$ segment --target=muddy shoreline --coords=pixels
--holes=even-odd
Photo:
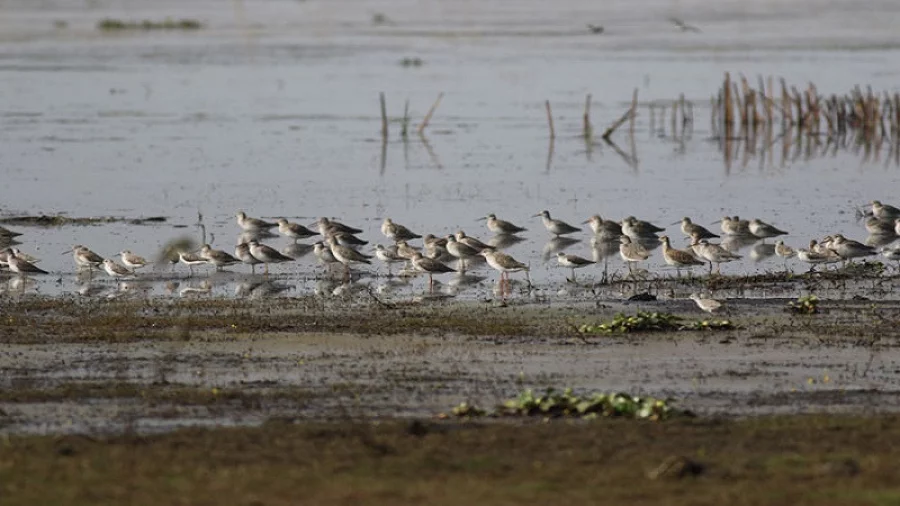
[[[708,318],[687,301],[550,303],[500,302],[412,302],[389,305],[373,299],[337,302],[313,298],[257,300],[196,300],[96,301],[88,299],[30,298],[6,304],[0,313],[0,369],[4,370],[0,410],[0,431],[7,433],[73,433],[164,432],[183,426],[256,425],[270,419],[329,420],[433,417],[463,401],[489,407],[524,390],[571,387],[581,391],[618,391],[674,399],[679,406],[703,415],[734,417],[822,412],[859,414],[900,411],[900,303],[845,300],[822,300],[819,314],[806,316],[785,313],[785,300],[730,300],[727,318],[739,328],[723,331],[639,332],[604,335],[578,333],[580,324],[607,321],[618,313],[642,311],[670,312],[690,321]]]

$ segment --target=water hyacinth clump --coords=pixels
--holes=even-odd
[[[536,416],[548,418],[566,417],[588,419],[619,417],[652,420],[664,420],[674,415],[687,413],[671,406],[669,401],[655,398],[634,396],[622,393],[594,393],[583,395],[576,395],[571,388],[560,392],[549,387],[543,394],[537,394],[531,389],[524,390],[517,397],[504,401],[492,413],[464,402],[452,410],[453,416],[464,417],[491,416],[496,417],[529,417]]]
[[[590,334],[607,334],[637,332],[650,332],[696,330],[729,330],[737,328],[730,320],[708,320],[686,321],[681,317],[668,313],[638,311],[635,315],[626,315],[622,313],[617,314],[611,321],[602,323],[581,325],[578,329],[579,333]]]

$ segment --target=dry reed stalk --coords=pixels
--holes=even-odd
[[[382,92],[380,92],[379,97],[381,113],[382,128],[381,131],[383,139],[387,139],[389,134],[388,129],[388,121],[386,111],[386,103],[385,94]]]
[[[583,116],[583,135],[586,140],[589,140],[592,136],[592,127],[590,119],[591,94],[587,94],[585,101],[585,104]]]
[[[440,92],[435,101],[430,108],[424,118],[422,122],[418,127],[417,132],[421,135],[429,123],[433,115],[440,103],[444,94],[443,92]]]

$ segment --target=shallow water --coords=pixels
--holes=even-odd
[[[885,144],[877,157],[851,149],[782,152],[780,142],[761,155],[740,149],[729,164],[710,137],[708,101],[727,71],[746,74],[755,87],[757,74],[780,76],[799,87],[814,81],[822,93],[845,93],[858,83],[894,93],[900,60],[900,4],[883,1],[859,11],[856,2],[715,2],[584,2],[464,2],[460,3],[244,1],[222,9],[220,2],[60,2],[11,2],[0,21],[0,71],[7,91],[0,95],[0,133],[4,140],[0,197],[3,215],[65,213],[71,216],[167,216],[169,223],[155,226],[111,225],[49,229],[22,227],[22,249],[43,259],[40,265],[53,273],[32,285],[11,281],[9,288],[47,294],[72,293],[84,288],[64,250],[79,242],[108,257],[125,248],[152,257],[165,241],[188,233],[199,242],[198,212],[215,247],[231,250],[239,231],[232,216],[240,208],[252,216],[293,218],[306,224],[317,216],[334,216],[365,229],[366,240],[385,242],[378,229],[385,216],[422,233],[446,234],[461,228],[486,240],[486,232],[474,219],[491,212],[529,228],[524,240],[507,251],[532,266],[531,281],[549,295],[571,296],[560,284],[568,273],[547,256],[547,236],[534,214],[544,209],[574,224],[595,213],[616,219],[632,214],[664,226],[685,215],[706,226],[724,214],[762,218],[792,232],[786,242],[798,246],[835,231],[860,240],[866,235],[853,209],[872,198],[892,202],[899,166]],[[598,132],[621,115],[636,86],[642,103],[673,100],[683,93],[695,106],[695,124],[688,137],[651,129],[646,104],[637,117],[633,150],[624,130],[613,137],[625,157],[598,140],[587,148],[580,134],[584,94],[593,93],[592,120]],[[200,18],[209,28],[193,33],[99,34],[93,27],[103,16],[127,19]],[[288,296],[337,290],[308,255],[291,265],[272,268]],[[399,120],[408,99],[414,129],[440,91],[446,94],[423,137],[399,138]],[[753,273],[782,269],[777,257],[754,261],[748,244],[745,260],[724,266],[725,273]],[[377,96],[384,91],[392,120],[390,142],[382,149]],[[214,295],[243,294],[241,274],[213,278]],[[481,266],[473,271],[487,280],[456,293],[479,297],[492,287],[497,274]],[[150,293],[165,295],[170,274],[145,275]],[[543,102],[552,102],[557,134],[551,153]],[[700,33],[679,32],[665,17],[675,15],[702,28]],[[565,251],[591,257],[587,231]],[[669,275],[658,252],[643,268]],[[421,57],[425,65],[409,69],[399,64],[404,57]],[[422,293],[428,281],[420,278],[400,289]],[[587,34],[586,22],[604,24],[605,34]],[[599,267],[578,272],[581,279],[599,279]],[[117,293],[115,283],[94,282],[106,295]],[[614,254],[608,269],[623,275],[625,268]],[[373,25],[373,14],[384,13],[388,23]],[[276,237],[269,242],[281,249],[290,242]],[[363,284],[383,285],[368,272]],[[682,234],[673,226],[667,232],[680,243]]]

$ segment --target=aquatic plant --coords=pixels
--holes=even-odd
[[[552,418],[565,417],[592,419],[603,417],[622,417],[635,419],[662,420],[677,414],[686,414],[686,412],[673,408],[669,401],[650,397],[642,397],[621,393],[594,393],[583,395],[578,395],[568,388],[561,392],[549,387],[543,394],[536,394],[532,389],[526,389],[514,398],[504,401],[492,412],[464,403],[452,409],[452,415],[459,417],[477,417],[482,416],[505,417],[527,417],[536,416]]]
[[[818,297],[814,295],[801,296],[795,301],[788,302],[787,307],[788,311],[797,314],[801,314],[810,315],[819,313],[818,305],[819,301]]]
[[[681,317],[668,313],[638,311],[635,315],[626,315],[622,313],[616,314],[611,321],[597,324],[584,324],[578,328],[580,333],[593,334],[605,334],[639,332],[670,331],[697,330],[728,330],[737,328],[730,320],[710,320],[684,321]]]
[[[141,21],[125,21],[111,18],[107,18],[97,22],[97,29],[101,31],[149,30],[195,30],[203,28],[203,24],[197,20],[189,19],[185,19],[175,20],[170,18],[160,21],[143,20]]]

